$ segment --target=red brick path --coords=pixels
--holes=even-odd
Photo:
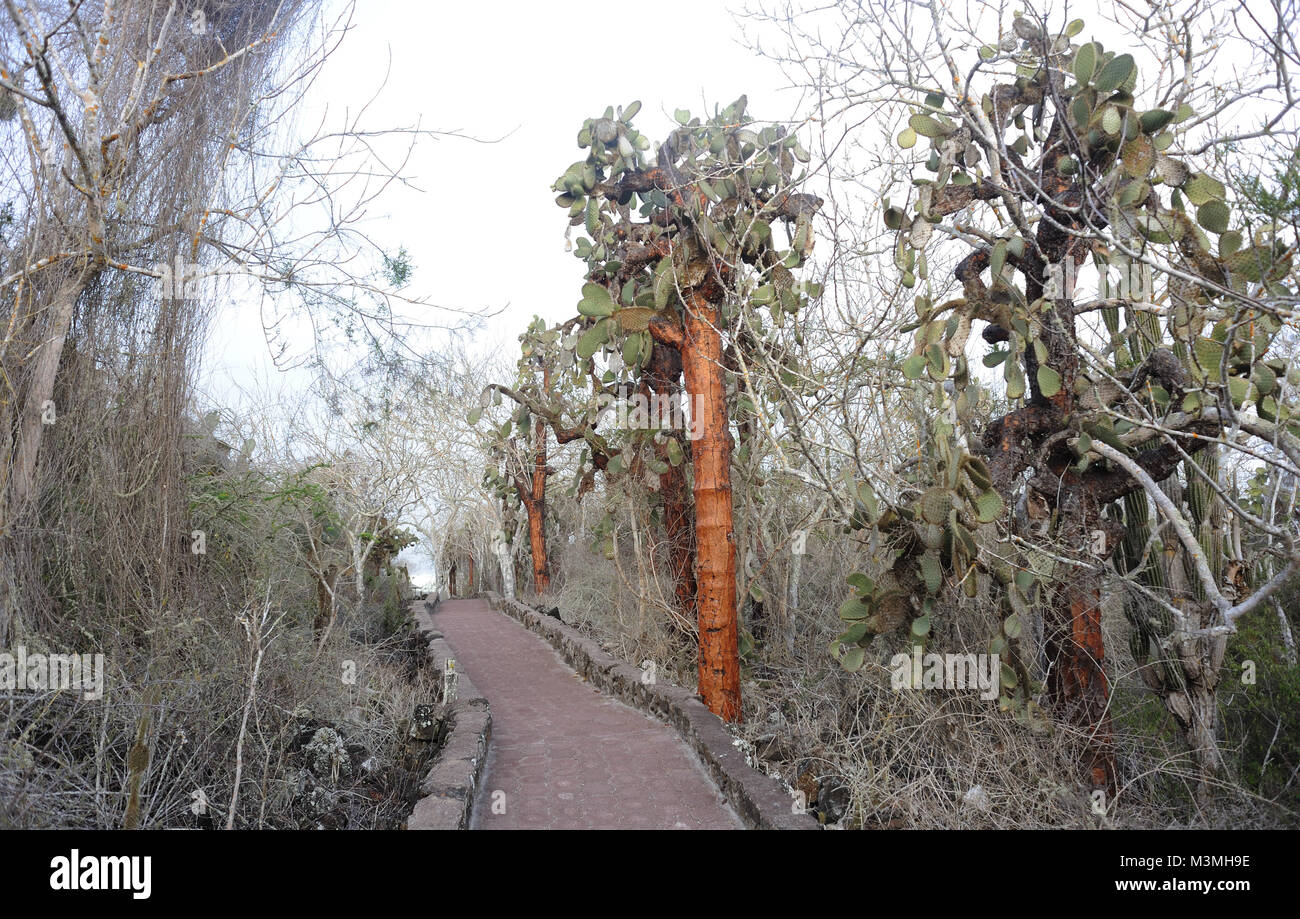
[[[734,829],[742,826],[701,767],[670,727],[600,693],[568,667],[549,644],[503,613],[494,612],[482,600],[443,601],[432,621],[456,651],[458,664],[490,702],[492,718],[490,751],[474,816],[474,829],[672,829]],[[493,813],[493,804],[503,799],[493,792],[504,792],[505,813]]]

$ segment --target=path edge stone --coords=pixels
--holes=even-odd
[[[419,789],[421,794],[406,822],[407,830],[467,830],[471,823],[473,806],[485,765],[491,737],[491,719],[490,704],[459,664],[456,668],[456,697],[445,710],[450,726],[442,749],[422,781]],[[434,623],[433,616],[438,604],[436,600],[420,600],[410,605],[416,631],[425,641],[425,654],[428,665],[437,672],[439,681],[444,680],[448,659],[455,660],[455,653]]]
[[[791,796],[779,783],[749,765],[720,718],[709,710],[692,691],[660,680],[650,686],[642,682],[642,670],[609,654],[595,641],[556,618],[540,613],[517,600],[504,598],[490,591],[482,595],[493,609],[508,614],[551,644],[578,674],[605,693],[672,726],[702,762],[740,819],[751,829],[810,830],[821,829],[812,815],[793,813]]]

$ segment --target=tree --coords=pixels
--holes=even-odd
[[[532,415],[521,393],[529,393],[528,399],[534,402],[549,399],[552,387],[550,366],[543,346],[547,337],[544,323],[536,318],[521,338],[522,356],[518,363],[518,379],[514,388],[491,384],[483,390],[484,397],[500,399],[492,390],[508,395],[519,402],[513,419],[505,421],[502,430],[509,434],[513,429],[517,433],[497,439],[491,448],[492,464],[486,475],[485,485],[493,490],[501,501],[512,506],[523,505],[526,516],[532,565],[534,595],[545,596],[551,590],[551,566],[547,551],[546,493],[547,481],[554,471],[547,463],[548,420],[544,414]],[[469,420],[476,425],[484,407],[473,410]],[[503,540],[495,540],[493,552],[499,552]]]
[[[853,527],[887,535],[897,547],[883,577],[855,576],[855,594],[842,607],[841,659],[855,670],[874,635],[908,624],[923,639],[942,595],[980,590],[982,575],[1005,607],[1006,617],[992,648],[1012,657],[1003,679],[1004,705],[1034,715],[1034,698],[1044,676],[1047,699],[1087,742],[1086,772],[1094,788],[1116,788],[1108,718],[1109,692],[1101,624],[1104,582],[1118,583],[1126,590],[1138,663],[1180,725],[1206,775],[1217,766],[1215,688],[1225,640],[1243,616],[1259,607],[1300,569],[1293,522],[1281,527],[1250,512],[1227,488],[1220,471],[1225,450],[1285,470],[1300,469],[1300,432],[1280,381],[1287,370],[1269,351],[1295,303],[1294,245],[1277,225],[1233,209],[1240,196],[1204,163],[1206,153],[1278,129],[1292,105],[1290,91],[1262,89],[1263,125],[1234,136],[1218,132],[1216,118],[1235,100],[1207,95],[1190,51],[1177,72],[1140,67],[1134,56],[1075,39],[1086,27],[1082,20],[1060,27],[1031,14],[1017,15],[1006,32],[958,48],[956,14],[930,6],[926,23],[901,23],[895,47],[910,50],[907,79],[886,73],[886,86],[911,102],[897,141],[913,179],[902,204],[881,203],[904,288],[915,289],[915,345],[897,371],[923,394],[928,410],[921,455],[902,492],[882,501],[866,483],[859,485]],[[1259,582],[1246,580],[1224,515],[1273,538],[1274,574]],[[1000,369],[1010,410],[987,419],[967,343],[977,327],[988,346],[983,365]],[[1264,40],[1286,87],[1295,44],[1268,32]],[[1036,666],[1030,626],[1044,611],[1044,666]],[[1192,48],[1195,37],[1187,20],[1171,27],[1170,47]],[[950,284],[931,268],[949,257],[959,296],[943,296]],[[1096,295],[1079,299],[1076,289],[1092,281]]]
[[[178,547],[164,536],[189,529],[176,517],[181,421],[206,318],[219,302],[214,289],[239,277],[283,311],[306,308],[322,343],[331,318],[373,347],[402,326],[393,304],[415,302],[371,270],[381,253],[358,225],[365,208],[397,178],[373,153],[378,132],[363,131],[356,120],[301,141],[286,135],[287,114],[300,102],[349,24],[350,4],[335,9],[340,18],[311,33],[317,3],[145,0],[69,4],[37,0],[8,0],[0,17],[0,132],[4,132],[5,248],[0,254],[0,292],[12,309],[0,347],[0,369],[10,388],[0,407],[0,640],[17,625],[19,615],[50,616],[55,603],[43,594],[41,533],[91,530],[89,509],[122,515],[116,493],[136,498],[133,521],[121,526],[135,535],[156,534],[160,545],[123,546],[114,567],[144,572],[154,586],[131,594],[155,597],[165,607]],[[106,402],[115,405],[115,423],[95,452],[82,460],[83,441]],[[92,504],[79,503],[55,486],[80,477]],[[145,482],[93,480],[118,469],[148,471]],[[395,280],[410,272],[400,253],[387,263]],[[305,52],[285,59],[283,49],[306,44]]]
[[[730,431],[737,388],[729,380],[740,350],[750,345],[758,306],[766,307],[774,323],[799,309],[808,294],[790,272],[802,264],[814,245],[811,222],[822,200],[795,191],[797,162],[808,158],[796,138],[779,125],[758,127],[746,113],[744,97],[704,121],[679,110],[679,126],[657,150],[653,166],[643,158],[650,141],[631,126],[640,103],[584,122],[578,145],[590,152],[556,181],[557,201],[590,236],[578,239],[576,252],[588,269],[578,316],[546,338],[546,345],[574,383],[590,377],[594,387],[583,424],[563,434],[592,444],[591,465],[613,475],[640,462],[668,477],[665,499],[680,597],[687,582],[682,561],[692,545],[699,646],[699,693],[709,708],[728,721],[741,716],[733,510],[731,488],[732,437]],[[669,471],[684,460],[678,438],[658,438],[662,454],[641,459],[642,448],[662,428],[681,427],[680,419],[649,418],[618,454],[608,450],[593,426],[610,398],[626,398],[639,389],[669,398],[656,404],[662,410],[676,400],[678,367],[690,405],[693,509],[687,510],[679,478]],[[772,226],[778,220],[790,225],[788,248],[777,248]],[[558,426],[560,415],[534,403],[528,407]],[[617,353],[617,365],[600,374],[595,363],[598,352],[606,364]],[[692,515],[691,540],[684,538],[682,522]]]

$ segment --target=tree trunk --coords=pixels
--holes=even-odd
[[[1189,671],[1196,674],[1196,679],[1186,679],[1185,685],[1167,693],[1162,701],[1178,723],[1197,769],[1196,799],[1202,803],[1207,803],[1212,780],[1224,766],[1218,743],[1218,708],[1216,691],[1225,640],[1220,635],[1210,639],[1195,639],[1179,642],[1185,678]],[[1189,658],[1198,658],[1199,668],[1186,666]]]
[[[502,585],[502,595],[507,599],[515,597],[515,586],[513,564],[508,545],[503,534],[498,533],[493,543],[493,550],[498,562]]]
[[[467,595],[472,597],[477,591],[475,557],[471,554],[468,560]]]
[[[317,633],[324,631],[334,620],[335,610],[335,595],[338,570],[336,565],[330,565],[324,573],[318,575],[318,610],[314,624],[314,628]]]
[[[25,516],[29,510],[28,504],[35,498],[37,458],[45,427],[44,406],[52,399],[56,375],[77,302],[92,276],[91,271],[82,271],[54,293],[49,322],[29,379],[20,420],[15,462],[10,481],[10,494],[6,509],[10,521]]]
[[[370,555],[369,551],[363,550],[361,540],[355,540],[353,547],[353,559],[354,581],[356,596],[356,607],[359,614],[364,608],[366,589],[365,567]]]
[[[685,472],[685,461],[675,467],[670,461],[667,444],[656,444],[656,456],[669,467],[659,478],[665,532],[669,547],[669,561],[679,611],[690,621],[696,618],[696,582],[694,568],[694,529],[693,512]],[[659,404],[668,410],[670,419],[680,417],[680,378],[682,371],[682,359],[679,350],[664,343],[655,343],[647,372],[649,387],[659,399]],[[688,444],[682,443],[683,454],[689,452]],[[676,437],[676,432],[667,432],[665,437]]]
[[[547,594],[551,589],[545,530],[545,494],[547,473],[547,428],[545,420],[539,417],[536,421],[534,431],[535,447],[530,493],[525,503],[528,519],[533,568],[534,593],[539,596]]]
[[[1093,788],[1106,790],[1112,797],[1118,788],[1112,731],[1108,712],[1109,689],[1104,667],[1105,652],[1102,628],[1101,592],[1097,575],[1079,568],[1058,596],[1056,608],[1059,617],[1046,642],[1050,664],[1048,689],[1051,697],[1068,722],[1083,734],[1087,751],[1084,764]]]
[[[694,484],[697,599],[699,642],[699,693],[707,707],[728,722],[741,719],[733,509],[730,476],[731,445],[720,329],[722,322],[718,305],[697,288],[686,293],[684,348],[682,352],[686,389],[693,401],[693,426],[699,437],[692,445]]]
[[[1297,666],[1297,649],[1296,642],[1285,611],[1276,596],[1270,598],[1270,603],[1277,616],[1282,636],[1285,654],[1289,666],[1293,667]]]
[[[449,590],[449,597],[453,599],[457,597],[457,565],[453,562],[449,570],[448,580]]]
[[[788,654],[793,655],[795,651],[796,641],[795,616],[798,608],[799,596],[799,588],[801,579],[803,560],[803,553],[792,555],[788,578],[785,609],[782,625],[783,633],[783,644]]]

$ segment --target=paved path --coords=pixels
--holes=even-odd
[[[475,812],[473,829],[733,829],[743,827],[700,765],[670,727],[600,693],[568,667],[549,644],[505,614],[493,611],[483,600],[443,601],[433,621],[455,650],[458,664],[490,702],[492,718],[490,751]],[[505,813],[494,813],[494,802],[503,802]]]

